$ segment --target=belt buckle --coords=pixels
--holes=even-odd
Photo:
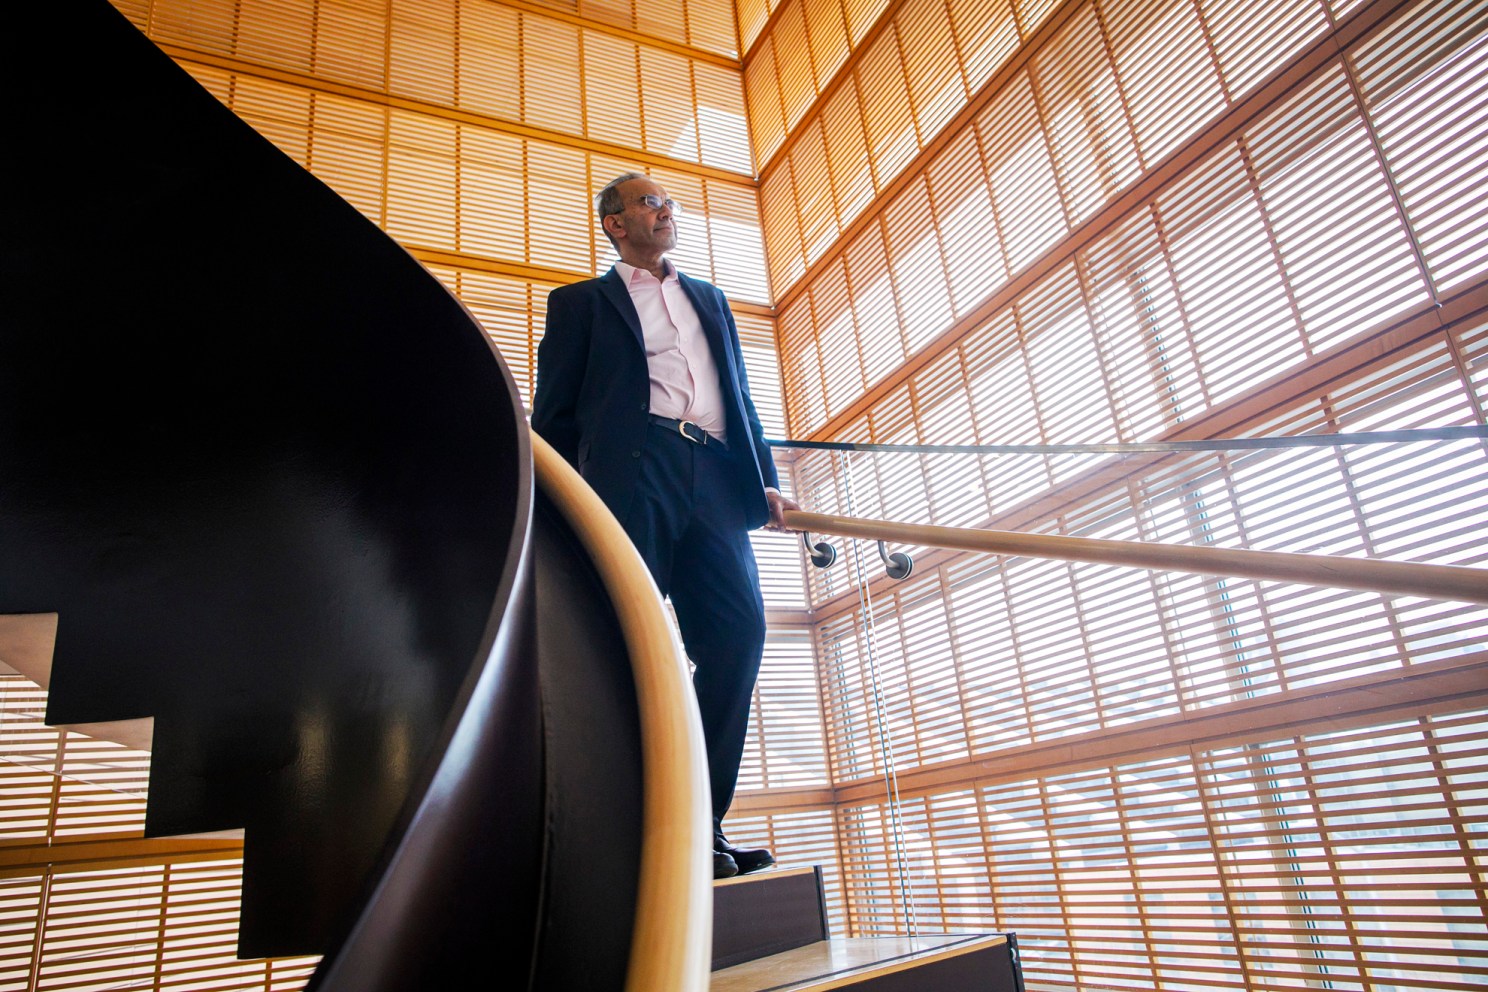
[[[678,420],[678,433],[692,443],[700,444],[704,444],[707,436],[698,425],[692,422],[684,420]],[[701,438],[695,437],[687,431],[690,426],[703,436]]]

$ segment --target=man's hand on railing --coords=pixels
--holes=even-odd
[[[765,525],[765,529],[775,531],[791,531],[795,529],[786,524],[784,517],[785,511],[798,511],[802,509],[796,502],[784,496],[772,489],[766,489],[766,495],[769,506],[770,516],[769,522]]]

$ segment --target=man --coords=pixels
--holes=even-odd
[[[662,186],[641,173],[626,173],[607,184],[595,199],[599,224],[621,258],[605,276],[556,289],[549,296],[545,334],[540,344],[531,427],[574,466],[622,523],[665,596],[670,596],[689,657],[707,751],[714,822],[714,873],[719,879],[774,864],[769,850],[737,848],[724,835],[722,822],[733,797],[765,635],[763,603],[748,531],[761,525],[784,530],[783,511],[800,507],[780,495],[775,467],[748,388],[737,330],[722,291],[681,273],[663,256],[677,245],[676,216],[681,210]]]

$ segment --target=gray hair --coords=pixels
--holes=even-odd
[[[615,239],[603,226],[603,221],[606,216],[623,212],[626,206],[617,187],[633,179],[646,179],[650,176],[640,172],[626,172],[609,181],[594,198],[596,214],[605,235],[618,251],[618,244]]]

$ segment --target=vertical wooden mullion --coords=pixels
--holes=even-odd
[[[913,647],[908,643],[905,630],[905,609],[904,598],[895,590],[888,593],[893,606],[895,622],[894,638],[903,669],[905,701],[915,761],[922,764],[924,759],[917,693],[913,678],[913,667],[911,661]],[[898,770],[897,756],[901,742],[897,741],[892,732],[890,697],[884,692],[884,716],[886,745],[889,751],[888,763]],[[880,675],[881,682],[883,677],[882,669]]]
[[[154,975],[153,988],[160,989],[165,987],[165,951],[168,932],[169,915],[168,911],[171,889],[171,864],[167,862],[161,865],[161,883],[156,941],[154,959]]]
[[[1044,54],[1044,49],[1030,56],[1025,71],[1033,101],[1033,109],[1038,122],[1039,135],[1042,140],[1051,165],[1061,212],[1067,232],[1075,226],[1072,196],[1066,188],[1069,181],[1065,176],[1064,161],[1053,141],[1047,108],[1047,98],[1044,92],[1041,63],[1036,56]]]
[[[1268,603],[1265,587],[1257,579],[1253,585],[1259,624],[1262,628],[1270,655],[1270,668],[1275,673],[1278,691],[1286,691],[1288,687],[1288,672],[1280,660],[1284,657],[1273,617],[1275,611]],[[1232,470],[1233,456],[1228,452],[1218,452],[1217,458],[1220,487],[1225,489],[1234,512],[1235,527],[1240,547],[1247,549],[1252,547],[1242,503]],[[1243,673],[1238,672],[1238,656],[1233,663],[1226,666],[1226,676],[1233,692],[1243,695],[1247,689],[1239,680]],[[1233,629],[1233,623],[1225,618],[1223,602],[1217,596],[1210,599],[1217,610],[1217,617],[1224,627]],[[1196,514],[1189,512],[1190,524],[1196,533],[1202,533],[1202,522]],[[1205,589],[1217,590],[1221,579],[1205,579]],[[1184,506],[1193,507],[1191,501]]]
[[[1478,920],[1488,920],[1488,867],[1477,853],[1479,846],[1462,810],[1464,802],[1453,785],[1445,764],[1437,719],[1427,714],[1421,721],[1421,730],[1443,800],[1443,804],[1453,837],[1458,846],[1465,874],[1476,880],[1470,886],[1477,905]]]
[[[811,322],[811,340],[816,351],[817,359],[814,364],[819,388],[824,399],[823,404],[825,410],[827,394],[827,363],[823,356],[824,352],[821,341],[821,319],[817,312],[817,304],[814,292],[807,291],[805,302]]]
[[[862,327],[858,317],[858,294],[853,283],[852,267],[848,257],[844,254],[841,258],[844,285],[847,297],[847,316],[853,326],[854,350],[854,357],[857,363],[859,381],[866,390],[868,384],[868,369],[862,343]],[[815,298],[808,288],[808,298]],[[821,353],[820,343],[818,343],[818,353]],[[826,362],[821,362],[823,370]],[[825,376],[823,371],[823,383],[825,383]]]
[[[1083,657],[1082,661],[1086,679],[1092,698],[1095,720],[1101,728],[1108,727],[1106,707],[1096,666],[1094,662],[1095,652],[1083,604],[1085,597],[1082,593],[1078,570],[1080,563],[1066,560],[1062,565],[1070,586],[1072,609],[1076,620]],[[1066,517],[1062,515],[1056,521],[1056,533],[1070,534]]]
[[[865,730],[871,739],[875,717],[873,710],[873,690],[870,669],[871,662],[868,656],[872,643],[869,632],[871,605],[859,608],[861,620],[856,629],[859,633],[856,680],[857,697],[861,702],[861,715]],[[876,776],[883,774],[885,770],[880,762],[877,750],[869,743],[868,748],[869,759],[868,764],[871,773]],[[861,549],[855,545],[856,552],[861,554]]]
[[[1243,917],[1241,903],[1236,891],[1236,885],[1227,869],[1233,859],[1229,857],[1221,841],[1220,831],[1216,829],[1215,816],[1218,810],[1219,797],[1212,794],[1208,787],[1206,752],[1191,744],[1188,749],[1188,757],[1194,772],[1194,778],[1204,824],[1205,834],[1215,867],[1224,909],[1225,918],[1233,935],[1237,962],[1245,989],[1258,987],[1259,976],[1253,974],[1250,949],[1242,934],[1239,924]]]
[[[1297,295],[1288,271],[1287,259],[1282,250],[1263,191],[1261,178],[1255,164],[1248,139],[1242,134],[1236,142],[1252,202],[1263,227],[1278,281],[1283,290],[1302,354],[1308,358],[1313,357],[1314,351],[1309,337],[1306,332],[1307,326]]]
[[[1358,488],[1345,451],[1341,446],[1334,446],[1332,450],[1333,460],[1338,469],[1355,528],[1364,551],[1369,558],[1378,558],[1377,549],[1374,543]],[[1401,625],[1400,612],[1393,597],[1381,596],[1381,611],[1397,653],[1406,667],[1413,663],[1408,641]],[[1324,395],[1320,401],[1325,421],[1336,432],[1339,426],[1331,395]]]
[[[1146,580],[1156,611],[1170,685],[1180,713],[1191,712],[1193,702],[1178,661],[1182,654],[1180,625],[1176,616],[1169,617],[1171,610],[1163,604],[1174,597],[1163,595],[1162,580],[1155,570],[1146,570]],[[1129,477],[1125,484],[1127,499],[1132,509],[1140,541],[1152,541],[1150,518],[1141,509],[1143,498],[1139,481]]]
[[[997,198],[993,193],[991,178],[988,170],[986,140],[978,121],[973,119],[970,126],[982,185],[986,188],[993,224],[993,247],[1000,257],[1004,271],[1010,272],[1012,267],[1007,248],[1007,240],[1004,234],[1004,223]],[[964,380],[967,384],[969,407],[971,377],[966,368],[964,344],[959,343],[954,346],[958,354]],[[978,470],[984,484],[984,491],[990,491],[991,481],[988,475],[989,464],[987,458],[978,455]],[[973,420],[970,426],[976,444],[986,443],[983,425],[976,419],[973,411]],[[995,511],[989,499],[987,509],[989,515]],[[1016,8],[1016,3],[1010,3],[1010,8]]]
[[[888,276],[895,313],[895,320],[899,333],[901,353],[905,355],[913,354],[906,331],[903,301],[906,297],[906,290],[902,289],[895,271],[895,258],[892,250],[893,238],[885,217],[885,212],[880,211],[872,222],[877,228],[883,248],[886,270]],[[867,364],[863,362],[865,383],[866,382]],[[860,361],[862,356],[860,347]]]
[[[859,125],[864,142],[864,147],[870,170],[870,179],[873,186],[875,199],[883,193],[888,181],[879,175],[879,165],[871,143],[871,130],[868,125],[864,92],[857,70],[856,64],[846,68],[847,74],[843,84],[853,87]]]
[[[922,445],[927,443],[923,429],[923,420],[919,393],[921,388],[917,379],[912,378],[906,382],[906,393],[909,410],[909,426],[914,445]],[[932,523],[941,521],[936,491],[928,485],[921,486],[925,503],[927,519]],[[923,480],[928,479],[927,465],[931,456],[924,452],[915,452],[914,460],[919,472],[919,478]]]
[[[385,105],[381,108],[382,130],[380,146],[380,180],[379,215],[375,220],[377,227],[387,231],[390,208],[391,106]],[[382,79],[380,85],[381,93],[391,93],[392,31],[392,0],[384,0]]]
[[[1007,567],[1009,558],[998,555],[999,565],[996,571],[997,579],[1002,588],[1004,603],[1008,604],[1008,636],[1017,678],[1018,699],[1020,702],[1027,738],[1030,742],[1038,738],[1033,712],[1030,707],[1027,680],[1028,667],[1025,661],[1024,651],[1017,614],[1012,608],[1013,599],[1012,590],[1014,583]]]
[[[1091,8],[1095,18],[1102,49],[1109,64],[1123,118],[1137,159],[1139,173],[1145,174],[1149,168],[1146,155],[1140,143],[1126,88],[1115,53],[1104,7],[1105,0],[1091,0]],[[1103,198],[1108,201],[1119,185],[1109,174]]]
[[[993,930],[1000,930],[1004,928],[1000,897],[997,883],[998,873],[990,826],[992,817],[991,812],[987,804],[985,786],[973,781],[971,788],[974,803],[977,813],[977,825],[986,873],[988,900]]]
[[[66,747],[69,731],[59,729],[55,731],[56,735],[56,747],[52,775],[51,792],[45,834],[47,844],[51,845],[57,842],[56,831],[59,820]]]
[[[1229,80],[1224,73],[1213,31],[1203,0],[1189,0],[1190,6],[1194,13],[1204,42],[1205,50],[1219,87],[1226,107],[1234,106],[1234,96]]]
[[[771,30],[769,50],[770,58],[770,69],[774,76],[776,101],[778,105],[782,127],[782,139],[770,158],[784,162],[789,162],[789,151],[788,147],[790,135],[789,116],[785,101],[783,79],[777,47],[774,42],[773,30]],[[783,7],[783,3],[776,8]]]
[[[968,716],[968,692],[963,677],[966,667],[958,626],[958,619],[951,607],[951,591],[946,565],[936,568],[936,581],[946,620],[948,646],[956,695],[962,737],[968,760],[973,754],[973,735]]]
[[[823,158],[827,174],[828,194],[831,203],[833,223],[836,231],[833,244],[840,240],[845,227],[842,211],[842,205],[838,199],[839,178],[834,167],[824,119],[818,114],[816,118],[822,135]],[[803,244],[803,262],[804,258],[804,242]]]
[[[1064,873],[1061,869],[1059,853],[1060,847],[1053,807],[1049,798],[1047,777],[1041,774],[1036,780],[1040,811],[1042,815],[1048,842],[1050,875],[1052,879],[1056,903],[1062,923],[1059,929],[1063,943],[1069,948],[1070,975],[1076,989],[1082,989],[1086,984],[1082,979],[1081,952],[1071,934],[1069,922],[1071,902],[1065,888]],[[1097,973],[1092,973],[1091,977],[1095,978]]]
[[[795,246],[799,251],[803,270],[808,265],[806,257],[806,229],[802,199],[795,176],[795,163],[788,155],[782,165],[789,180],[791,197],[791,207],[790,216],[794,218],[795,226]],[[767,254],[767,269],[769,267]]]
[[[806,13],[806,0],[800,0],[802,29],[806,39],[806,55],[812,83],[813,93],[810,105],[797,123],[798,129],[800,124],[805,122],[811,115],[816,103],[819,99],[824,87],[817,64],[817,59],[810,24],[810,19]],[[792,132],[792,125],[786,117],[785,124],[788,139]]]
[[[1168,227],[1162,206],[1158,199],[1151,200],[1150,209],[1163,264],[1167,272],[1172,274],[1174,306],[1183,338],[1190,352],[1197,358],[1199,351],[1186,299],[1177,286],[1177,279]],[[1214,401],[1208,378],[1196,360],[1194,381],[1206,407],[1212,407]],[[1176,410],[1173,403],[1163,403],[1165,421],[1170,426],[1176,424],[1182,411]],[[1161,379],[1154,379],[1156,385]]]
[[[583,154],[586,195],[589,208],[586,212],[591,221],[587,226],[588,233],[589,257],[588,273],[592,275],[597,273],[604,236],[598,228],[595,217],[594,196],[597,187],[594,169],[594,154],[586,150]],[[537,344],[535,340],[529,342],[529,368],[535,369],[535,359]],[[522,179],[525,187],[528,180],[525,167],[527,142],[523,141],[523,153],[524,169]],[[584,125],[587,129],[587,103],[582,110],[584,117]],[[529,223],[524,210],[524,231]],[[524,246],[527,239],[524,233]]]
[[[967,395],[968,410],[972,418],[966,429],[970,434],[970,442],[978,445],[986,443],[983,425],[976,419],[971,394],[971,376],[967,367],[965,347],[957,344],[955,351],[961,376]],[[990,475],[991,460],[989,456],[980,454],[975,456],[978,477],[981,481],[981,488],[983,495],[982,505],[986,515],[983,519],[991,519],[995,509],[988,495],[992,486]]]
[[[1016,350],[1019,355],[1023,373],[1028,384],[1029,395],[1034,398],[1034,417],[1037,428],[1039,444],[1048,445],[1052,443],[1048,433],[1046,420],[1043,409],[1039,406],[1037,398],[1039,394],[1029,355],[1030,349],[1026,318],[1023,311],[1023,300],[1014,302],[1010,309],[1017,345]],[[1043,468],[1046,487],[1052,490],[1057,483],[1049,454],[1044,454],[1039,457]]]
[[[1156,979],[1157,966],[1153,943],[1152,927],[1140,876],[1134,871],[1129,873],[1139,930],[1138,938],[1147,957],[1147,969],[1154,977],[1154,988],[1160,987]],[[1117,820],[1117,828],[1127,864],[1132,865],[1135,861],[1128,811],[1129,802],[1117,768],[1113,766],[1110,770],[1114,808]]]
[[[1107,408],[1119,442],[1131,440],[1130,432],[1124,428],[1124,420],[1117,399],[1118,390],[1110,370],[1110,348],[1105,346],[1092,311],[1092,301],[1095,295],[1092,291],[1088,260],[1086,252],[1077,252],[1072,260],[1078,295],[1078,301],[1091,337],[1092,346],[1096,355]]]
[[[905,54],[903,38],[897,24],[897,7],[895,13],[890,16],[889,22],[885,30],[892,33],[895,50],[902,79],[904,80],[906,97],[909,104],[909,116],[916,140],[917,152],[922,151],[926,145],[919,120],[919,114],[911,83],[911,74],[908,60]]]
[[[1418,274],[1426,289],[1432,304],[1439,307],[1442,301],[1433,275],[1413,226],[1396,177],[1377,130],[1374,118],[1364,97],[1353,51],[1345,51],[1340,60],[1353,104],[1367,136],[1370,150],[1387,188],[1392,208],[1416,265]]]
[[[54,871],[52,864],[46,864],[41,872],[38,896],[38,911],[34,926],[27,981],[26,992],[40,992],[40,971],[44,956],[46,931],[50,918],[50,900]]]
[[[1323,810],[1322,799],[1312,771],[1309,748],[1305,737],[1298,741],[1299,768],[1312,804],[1317,813],[1319,842],[1322,847],[1332,888],[1337,899],[1340,919],[1346,939],[1346,947],[1353,959],[1359,982],[1366,991],[1375,988],[1377,983],[1372,977],[1372,970],[1364,959],[1362,944],[1335,853],[1336,845],[1331,836],[1333,831]]]

